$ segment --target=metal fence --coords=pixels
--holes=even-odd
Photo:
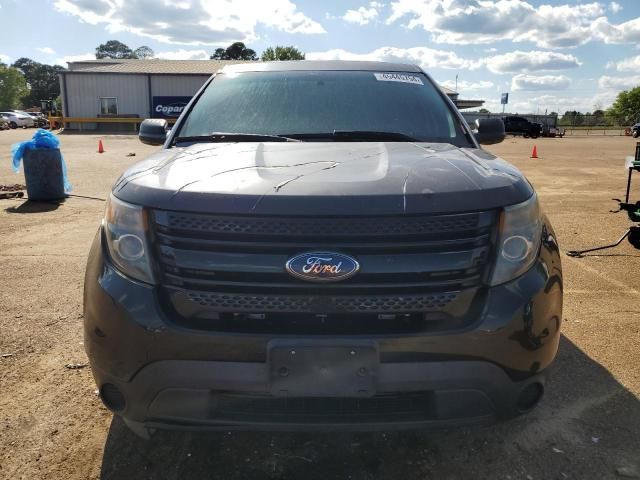
[[[637,122],[633,118],[603,114],[584,114],[577,112],[570,112],[558,118],[558,126],[565,129],[567,135],[632,135],[631,126]]]
[[[476,119],[485,118],[503,118],[509,116],[517,116],[525,118],[531,122],[538,123],[545,126],[561,128],[565,130],[565,135],[609,135],[616,136],[631,135],[632,131],[631,128],[640,118],[640,112],[636,120],[630,117],[616,116],[605,114],[584,114],[577,112],[568,112],[562,116],[552,115],[496,113],[461,112],[469,124],[473,124]]]

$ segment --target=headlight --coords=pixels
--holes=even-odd
[[[540,246],[542,222],[537,197],[535,193],[531,198],[522,203],[504,208],[501,217],[497,259],[490,285],[498,285],[514,279],[528,270],[536,260]]]
[[[146,283],[154,283],[153,275],[150,262],[146,231],[147,224],[145,211],[140,207],[123,202],[111,194],[107,203],[103,226],[106,241],[111,258],[116,267],[128,276]]]

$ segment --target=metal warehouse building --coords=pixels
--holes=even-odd
[[[67,70],[60,73],[61,92],[63,112],[64,117],[88,119],[95,118],[177,118],[190,99],[211,75],[228,64],[239,63],[235,61],[189,60],[120,60],[106,59],[75,62],[69,62]],[[89,129],[113,127],[112,124],[83,123],[82,128]],[[78,127],[78,123],[72,123],[70,127]]]
[[[125,60],[104,59],[73,62],[68,62],[68,69],[60,73],[63,116],[69,119],[66,127],[88,129],[114,130],[123,128],[122,122],[117,124],[116,119],[127,119],[135,125],[135,119],[156,118],[174,119],[178,117],[185,105],[210,76],[228,64],[241,63],[237,61],[191,60]],[[443,91],[461,108],[480,106],[485,102],[479,100],[466,101],[458,99],[458,93],[442,87]],[[91,122],[92,119],[100,119],[106,123]]]

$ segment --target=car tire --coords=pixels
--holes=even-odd
[[[640,134],[640,130],[633,130],[632,135],[633,138],[638,138],[638,137]]]
[[[532,139],[536,139],[540,136],[538,135],[532,135],[531,137]]]
[[[17,127],[17,126],[16,122],[12,121],[11,121],[9,125],[11,129],[16,129]]]

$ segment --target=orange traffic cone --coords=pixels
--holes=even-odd
[[[534,145],[530,159],[531,158],[535,159],[539,158],[537,154],[537,147],[538,146]]]
[[[102,140],[100,138],[98,146],[98,153],[104,153],[105,150],[104,149]]]

